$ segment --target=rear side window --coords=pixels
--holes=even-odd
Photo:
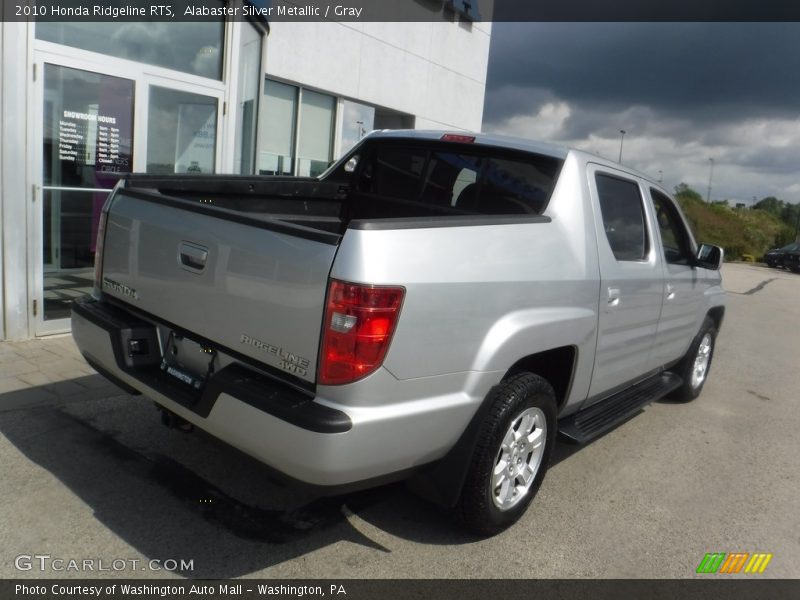
[[[552,192],[562,161],[551,157],[485,148],[448,144],[441,144],[423,147],[376,144],[363,165],[356,190],[419,205],[426,214],[463,214],[504,215],[517,214],[536,215],[543,211]]]
[[[645,260],[648,249],[643,203],[639,187],[636,182],[609,175],[598,173],[596,177],[598,196],[606,236],[615,258],[619,261],[630,261]]]

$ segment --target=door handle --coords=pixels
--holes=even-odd
[[[611,307],[615,307],[619,305],[621,298],[621,294],[620,289],[608,287],[607,291],[608,305]]]
[[[675,293],[674,288],[672,284],[666,284],[665,291],[666,298],[667,300],[671,300],[675,298]]]
[[[179,260],[182,266],[188,270],[196,272],[200,272],[205,268],[208,255],[208,249],[204,247],[184,241],[180,243],[179,252]]]

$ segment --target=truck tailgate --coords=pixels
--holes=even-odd
[[[315,382],[320,336],[328,278],[337,248],[338,235],[288,224],[261,216],[249,216],[227,210],[205,209],[190,203],[156,201],[136,191],[123,189],[116,193],[110,206],[103,254],[102,291],[175,327],[311,383]]]

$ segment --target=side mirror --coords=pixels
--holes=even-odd
[[[703,268],[713,270],[719,270],[723,264],[724,251],[721,247],[709,244],[701,244],[698,249],[696,257],[696,265]]]

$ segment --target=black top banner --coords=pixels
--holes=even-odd
[[[425,22],[447,20],[470,22],[546,22],[565,21],[608,22],[633,22],[682,21],[691,22],[800,21],[800,3],[787,0],[669,0],[337,0],[59,0],[2,0],[2,17],[3,21],[210,21],[222,19],[273,21],[396,22]]]

